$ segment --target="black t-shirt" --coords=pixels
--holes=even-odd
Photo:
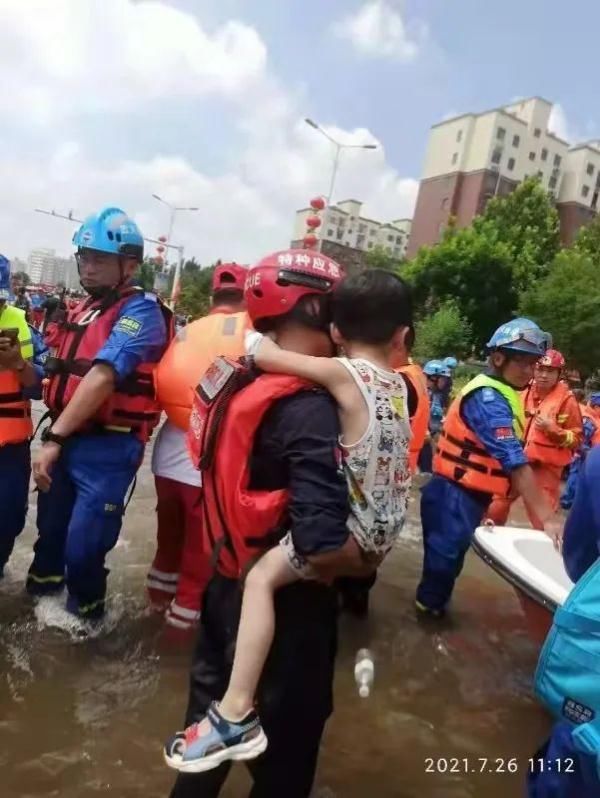
[[[340,429],[336,404],[328,394],[321,390],[307,390],[278,401],[268,412],[259,430],[251,460],[251,487],[260,490],[289,489],[290,500],[288,509],[295,548],[303,557],[340,549],[348,538],[347,520],[349,513],[349,505],[347,484],[341,465],[339,442]]]

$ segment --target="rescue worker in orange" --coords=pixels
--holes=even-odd
[[[235,263],[217,265],[212,279],[212,308],[208,315],[182,327],[156,369],[155,378],[158,400],[168,416],[158,435],[153,452],[152,465],[157,495],[157,550],[147,578],[147,588],[152,604],[160,609],[167,605],[166,622],[177,629],[186,630],[197,624],[203,591],[211,575],[210,560],[202,541],[201,474],[191,463],[186,443],[193,393],[209,365],[220,355],[236,359],[244,354],[244,334],[249,325],[243,295],[247,269]]]
[[[400,366],[397,370],[404,374],[408,379],[416,392],[417,406],[415,413],[410,418],[412,436],[410,444],[409,457],[409,463],[412,474],[416,472],[419,455],[427,437],[430,411],[430,404],[426,377],[421,366],[415,363],[409,357],[409,363]],[[409,351],[414,343],[414,330],[411,330],[406,340],[406,344]]]
[[[564,381],[560,379],[565,363],[564,357],[559,351],[551,349],[536,364],[533,381],[526,391],[524,397],[526,421],[525,436],[525,454],[531,466],[537,483],[554,511],[558,510],[562,472],[571,463],[583,440],[583,424],[579,403]],[[495,497],[488,513],[490,519],[496,524],[502,526],[506,524],[512,504],[517,497],[512,495],[507,497]],[[531,508],[526,508],[533,529],[543,530],[543,522]]]

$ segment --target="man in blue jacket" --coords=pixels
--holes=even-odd
[[[553,728],[550,738],[535,755],[536,771],[529,776],[528,793],[529,798],[598,798],[600,794],[600,779],[595,758],[578,752],[571,737],[571,726],[565,722],[558,722]],[[595,562],[600,554],[600,456],[600,446],[596,446],[590,452],[582,469],[573,506],[565,527],[563,546],[563,556],[566,569],[571,579],[576,583]],[[557,766],[540,768],[539,760],[555,763],[561,761],[560,773]]]

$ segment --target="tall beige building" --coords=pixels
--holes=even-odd
[[[474,217],[482,212],[491,196],[509,194],[526,176],[537,175],[555,200],[560,217],[562,241],[569,244],[577,230],[597,213],[600,188],[600,142],[593,141],[573,146],[548,130],[552,104],[541,98],[535,97],[481,113],[468,113],[436,124],[431,129],[412,227],[408,256],[414,255],[420,246],[437,242],[451,215],[460,227],[468,225]]]
[[[383,222],[371,219],[362,214],[362,204],[359,200],[349,199],[330,206],[321,214],[322,224],[318,231],[318,235],[321,240],[322,251],[334,258],[344,265],[360,265],[366,253],[375,247],[381,247],[392,257],[400,259],[405,256],[411,231],[411,219],[405,219]],[[310,208],[297,210],[292,245],[300,245],[307,231],[306,220],[315,212]]]

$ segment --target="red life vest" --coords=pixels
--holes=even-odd
[[[264,374],[256,377],[246,364],[218,357],[214,364],[209,368],[195,392],[188,434],[188,447],[194,465],[203,471],[203,497],[205,540],[216,558],[218,571],[230,578],[239,578],[253,560],[276,543],[287,529],[288,490],[254,490],[250,488],[250,458],[256,434],[266,413],[276,401],[311,387],[305,381],[286,375]]]
[[[46,372],[49,376],[44,382],[44,400],[49,409],[51,417],[56,418],[70,402],[84,377],[92,367],[96,356],[108,339],[123,307],[142,290],[135,287],[127,287],[103,299],[89,297],[67,312],[66,317],[49,325],[45,340],[52,352],[45,365]],[[115,390],[97,410],[81,431],[98,427],[121,432],[133,432],[143,443],[147,441],[160,418],[160,407],[155,397],[153,373],[157,363],[143,363],[130,375],[117,383]],[[158,300],[167,326],[168,342],[173,336],[172,312]]]

